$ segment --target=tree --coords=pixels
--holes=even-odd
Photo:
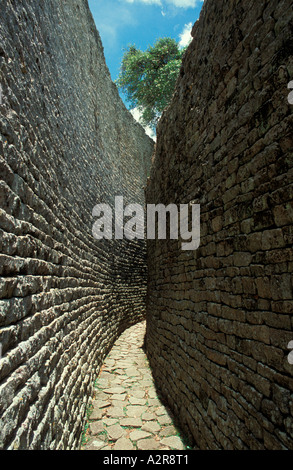
[[[172,97],[185,49],[180,49],[176,41],[171,38],[163,38],[158,40],[144,52],[139,49],[134,45],[129,45],[124,54],[121,65],[119,77],[116,81],[117,86],[124,92],[126,97],[130,104],[130,109],[137,108],[140,110],[142,117],[142,124],[146,126],[148,125],[154,129],[161,114],[164,109],[169,103]]]

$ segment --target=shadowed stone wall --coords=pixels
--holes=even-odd
[[[0,164],[1,168],[0,199],[1,254],[0,259],[0,339],[3,357],[0,362],[0,448],[5,449],[73,449],[78,448],[88,398],[91,394],[95,376],[108,350],[121,332],[145,317],[146,269],[146,252],[144,243],[105,240],[97,242],[92,235],[92,208],[99,203],[113,204],[115,195],[124,196],[126,203],[143,203],[145,181],[154,144],[125,108],[112,81],[104,60],[102,43],[85,0],[5,1],[0,3],[0,83],[1,87],[0,124]]]
[[[290,0],[255,1],[251,0],[206,0],[199,20],[193,28],[193,41],[186,52],[173,101],[162,117],[158,127],[155,160],[147,190],[147,203],[184,204],[193,201],[201,205],[201,244],[197,251],[182,251],[178,241],[148,241],[148,262],[147,351],[157,385],[176,414],[197,449],[293,449],[293,365],[289,365],[287,344],[293,339],[292,323],[293,209],[292,106],[288,102],[288,82],[293,79],[292,4]]]

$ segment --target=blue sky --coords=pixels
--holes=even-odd
[[[130,44],[134,44],[142,50],[146,50],[149,45],[153,45],[157,39],[164,37],[171,37],[177,40],[180,44],[185,45],[190,39],[190,31],[192,26],[198,18],[203,4],[203,0],[89,0],[89,5],[102,40],[107,65],[109,69],[113,81],[118,77],[120,65],[123,56],[124,50]],[[127,106],[127,104],[122,94],[121,96]]]

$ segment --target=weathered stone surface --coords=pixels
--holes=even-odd
[[[125,388],[123,387],[119,387],[119,386],[117,387],[113,387],[106,389],[104,389],[104,392],[108,394],[114,394],[118,396],[118,399],[120,394],[123,396],[125,392]]]
[[[227,2],[205,0],[200,18],[193,27],[193,39],[185,54],[175,92],[157,127],[157,141],[154,161],[146,190],[146,204],[200,204],[200,244],[199,249],[182,251],[181,240],[148,240],[147,352],[157,387],[198,449],[293,449],[292,429],[293,419],[285,395],[293,391],[293,366],[288,363],[288,344],[292,339],[292,297],[293,170],[292,147],[292,106],[288,101],[288,83],[293,78],[292,30],[293,13],[290,0],[256,2],[243,0]],[[277,384],[285,389],[283,406],[272,391]]]
[[[171,424],[172,423],[172,419],[166,414],[160,416],[159,415],[157,419],[160,424],[160,425],[164,425]]]
[[[104,426],[102,422],[94,422],[89,424],[90,432],[94,436],[104,431]]]
[[[103,418],[102,422],[107,426],[110,426],[116,424],[119,420],[120,422],[119,418]]]
[[[116,442],[113,449],[116,450],[134,450],[134,447],[130,440],[126,438],[122,437]]]
[[[99,450],[103,447],[105,446],[105,442],[100,440],[93,440],[83,449],[86,450]]]
[[[92,406],[93,404],[94,408],[97,408],[102,409],[107,407],[111,405],[111,402],[107,400],[93,400],[92,402]]]
[[[147,408],[148,407],[136,405],[128,405],[126,411],[126,415],[129,417],[141,417],[143,413],[145,413]]]
[[[124,406],[127,400],[126,399],[127,394],[125,393],[123,394],[115,394],[111,395],[111,400],[113,401],[114,399],[117,403],[120,402],[120,404],[124,403],[123,407]],[[126,391],[126,388],[124,388],[124,391]]]
[[[130,397],[129,400],[129,402],[133,405],[145,405],[146,403],[146,399],[138,398],[134,397]]]
[[[112,406],[115,407],[125,408],[123,407],[127,406],[128,402],[127,400],[120,400],[112,399],[111,402],[112,402]],[[114,395],[111,397],[112,398]]]
[[[121,425],[122,426],[139,427],[141,427],[143,423],[141,419],[139,418],[124,418],[119,421]]]
[[[138,441],[137,444],[137,449],[140,450],[155,450],[159,449],[160,445],[161,444],[154,439],[152,438],[146,438],[148,439],[143,439]]]
[[[144,398],[146,394],[144,390],[132,390],[131,393],[132,397],[143,399]]]
[[[149,404],[149,397],[146,403],[142,406],[131,405],[128,400],[120,401],[120,410],[116,418],[103,418],[99,427],[92,429],[92,424],[89,420],[90,432],[91,436],[92,430],[98,434],[98,439],[105,440],[108,444],[103,447],[102,450],[107,449],[117,440],[118,444],[114,446],[114,450],[118,449],[123,450],[131,449],[136,450],[140,449],[156,450],[171,449],[158,441],[163,438],[172,435],[179,435],[174,426],[170,426],[169,432],[163,433],[163,429],[159,423],[159,419],[166,418],[170,419],[167,408],[158,400],[155,406]],[[113,365],[109,369],[112,379],[114,383],[117,371],[116,365],[126,353],[130,362],[140,354],[141,346],[144,340],[147,322],[143,321],[131,327],[123,332],[119,339],[115,343],[108,356],[109,363]],[[142,385],[141,376],[149,374],[149,365],[145,355],[144,357],[144,368],[142,369],[137,362],[133,361],[140,371],[140,375],[136,375],[129,391],[129,397],[143,397],[156,396],[155,385],[153,381],[146,387]],[[108,413],[115,412],[117,400],[113,400],[114,394],[109,393],[107,396],[111,404],[108,408]],[[98,378],[95,383],[95,387],[99,389],[104,379]],[[126,377],[121,383],[121,387],[128,388]],[[82,448],[86,443],[88,432],[84,436]],[[139,417],[128,417],[128,408],[130,414],[139,415]],[[123,411],[126,417],[118,416]],[[149,441],[145,445],[141,442],[145,440]],[[115,356],[115,362],[110,361]],[[99,377],[103,377],[101,373]]]
[[[105,401],[107,402],[109,398],[109,395],[104,393],[105,392],[99,391],[95,393],[95,399],[98,401]]]
[[[131,368],[127,368],[125,371],[127,376],[128,375],[130,377],[136,376],[140,375],[140,373],[138,369],[133,367]]]
[[[161,444],[165,445],[171,448],[171,449],[182,450],[185,448],[180,438],[176,436],[172,436],[170,437],[166,437],[161,440]]]
[[[94,408],[90,415],[90,419],[93,420],[100,420],[103,416],[105,414],[105,410],[103,410],[99,408]]]
[[[158,416],[166,415],[167,413],[165,407],[160,406],[160,407],[155,410],[155,414]]]
[[[130,432],[129,436],[132,441],[137,441],[141,439],[143,439],[150,436],[150,433],[145,431],[137,430],[133,430],[135,431]]]
[[[108,409],[107,414],[109,417],[116,418],[124,417],[125,416],[123,408],[124,407],[120,407],[114,406]]]
[[[142,415],[142,419],[146,421],[151,421],[156,419],[157,417],[154,413],[146,412],[145,411]]]
[[[117,440],[123,436],[125,432],[124,431],[122,427],[118,424],[111,426],[107,428],[107,432],[108,434],[111,439],[116,441]]]
[[[142,431],[145,431],[153,433],[158,433],[156,432],[160,431],[161,427],[156,421],[150,421],[148,422],[147,422],[141,427]]]
[[[160,430],[160,436],[165,437],[166,437],[178,434],[177,433],[177,429],[174,426],[170,425],[171,426],[167,426]]]
[[[96,219],[92,212],[97,203],[108,203],[113,207],[115,196],[123,195],[125,203],[144,203],[144,187],[154,144],[126,109],[110,76],[103,54],[103,48],[86,0],[43,2],[28,0],[24,2],[0,2],[0,80],[1,92],[0,115],[0,203],[1,207],[0,302],[0,340],[3,355],[0,373],[1,416],[0,449],[78,449],[88,398],[92,394],[95,377],[109,350],[122,331],[145,317],[146,273],[146,252],[144,240],[125,241],[96,240],[91,230]]]

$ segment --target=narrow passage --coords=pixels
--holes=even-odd
[[[95,394],[88,414],[88,418],[81,448],[83,450],[183,450],[187,448],[174,424],[172,415],[169,409],[164,406],[156,392],[147,358],[142,348],[144,339],[146,324],[142,322],[128,329],[121,335],[108,355],[95,384]]]

